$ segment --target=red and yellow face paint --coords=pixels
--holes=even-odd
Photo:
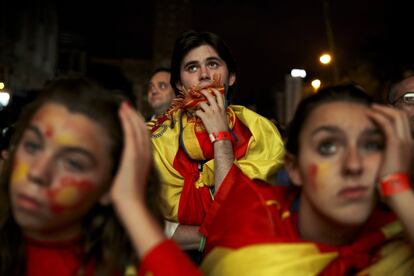
[[[28,164],[24,162],[20,162],[16,160],[13,164],[12,174],[10,179],[12,184],[15,183],[22,181],[24,181],[27,177],[28,172],[29,170],[29,166]]]
[[[330,164],[327,162],[321,162],[323,163],[315,164],[311,164],[308,168],[308,175],[309,183],[312,188],[316,190],[317,189],[324,187],[329,180],[329,176],[330,176],[329,172],[331,168],[330,169]]]
[[[88,180],[78,180],[71,177],[63,177],[60,181],[57,187],[53,187],[47,190],[46,194],[49,201],[49,205],[52,212],[57,214],[62,213],[66,211],[75,210],[79,208],[82,204],[85,198],[87,198],[89,193],[93,190],[95,185],[92,181]]]

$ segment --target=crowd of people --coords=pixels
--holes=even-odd
[[[170,68],[160,68],[153,71],[146,96],[154,114],[146,119],[121,92],[115,93],[82,76],[60,76],[48,82],[36,99],[25,107],[2,151],[0,189],[0,275],[283,275],[412,275],[414,271],[414,225],[412,172],[414,120],[414,77],[405,78],[390,89],[388,105],[377,103],[357,84],[344,84],[324,88],[300,102],[283,138],[273,122],[243,106],[231,104],[237,78],[236,63],[229,48],[218,35],[208,32],[187,31],[177,38],[173,51]],[[289,177],[289,185],[273,183],[282,167]]]

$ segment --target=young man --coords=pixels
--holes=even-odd
[[[213,200],[214,193],[218,190],[222,181],[233,163],[237,164],[246,175],[253,179],[268,181],[274,177],[282,161],[284,151],[282,140],[274,124],[265,118],[242,106],[228,105],[236,80],[236,65],[230,51],[222,39],[212,33],[190,31],[182,34],[177,40],[173,52],[171,63],[171,86],[180,94],[168,116],[161,117],[152,129],[152,140],[155,156],[155,161],[162,177],[163,214],[166,219],[181,224],[177,229],[172,229],[170,233],[184,248],[196,248],[200,239],[198,230]]]

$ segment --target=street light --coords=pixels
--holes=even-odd
[[[3,91],[1,92],[0,93],[0,110],[4,107],[8,105],[10,100],[10,94],[8,92],[4,91]]]
[[[296,77],[305,78],[306,76],[307,75],[305,70],[303,69],[292,69],[291,71],[291,75],[292,77]]]
[[[321,85],[321,81],[319,79],[316,79],[312,80],[311,84],[315,92],[319,89]]]
[[[331,55],[327,53],[322,54],[319,58],[319,60],[322,64],[327,65],[331,63],[332,59]]]

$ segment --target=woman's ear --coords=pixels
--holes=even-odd
[[[290,178],[292,182],[295,186],[302,186],[302,181],[299,168],[298,159],[296,156],[290,153],[286,152],[284,159],[285,164],[285,168],[287,171]]]

